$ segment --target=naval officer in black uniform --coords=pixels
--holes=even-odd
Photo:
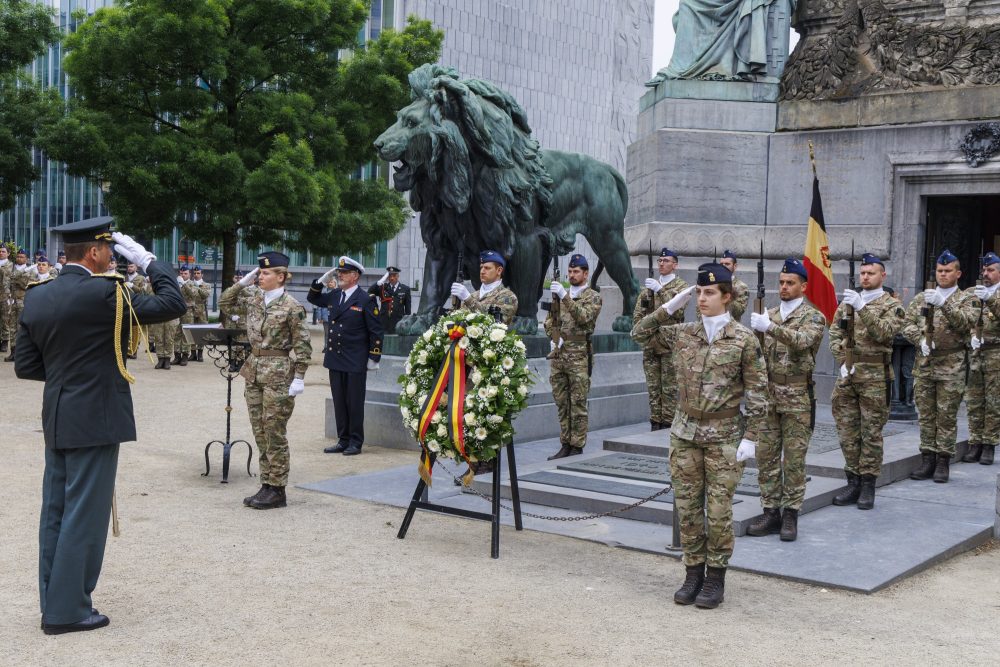
[[[405,316],[411,314],[411,288],[399,281],[400,269],[393,266],[388,266],[385,274],[373,285],[368,290],[368,294],[378,299],[379,312],[384,334],[394,333],[398,322]]]
[[[367,371],[379,369],[383,330],[379,317],[379,311],[373,299],[362,289],[358,288],[358,281],[365,268],[360,263],[346,256],[341,256],[337,267],[312,283],[307,299],[313,306],[329,308],[329,326],[324,365],[329,371],[338,435],[338,444],[323,449],[325,453],[360,454],[364,439],[364,411]],[[323,288],[336,271],[339,287],[323,294]]]
[[[64,238],[67,261],[58,280],[39,283],[28,290],[16,340],[15,371],[18,378],[44,381],[42,420],[46,448],[39,544],[39,581],[43,632],[53,634],[90,630],[106,626],[110,620],[93,609],[91,597],[102,567],[120,443],[137,439],[126,363],[130,328],[128,298],[141,325],[174,320],[187,309],[172,270],[128,236],[110,232],[110,216],[67,224],[52,230]],[[114,245],[114,250],[146,270],[155,295],[130,294],[120,274],[106,273]],[[116,322],[121,336],[115,339]]]

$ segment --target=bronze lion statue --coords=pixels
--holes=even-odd
[[[425,64],[408,75],[413,102],[398,112],[397,121],[373,142],[381,159],[399,163],[394,172],[394,187],[399,191],[410,191],[410,206],[421,213],[420,230],[427,250],[420,303],[417,312],[399,321],[398,334],[422,333],[436,320],[457,274],[459,250],[463,257],[463,272],[478,288],[478,255],[484,249],[494,249],[508,258],[503,280],[518,297],[519,304],[514,326],[522,334],[537,333],[537,309],[552,257],[570,253],[578,233],[584,236],[600,258],[592,279],[594,283],[604,267],[623,293],[623,314],[613,322],[614,331],[631,330],[631,311],[639,290],[622,233],[628,198],[624,179],[615,169],[586,155],[541,149],[532,137],[526,115],[513,96],[480,79],[461,79],[454,69]]]

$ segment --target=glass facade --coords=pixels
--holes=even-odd
[[[42,151],[35,149],[33,153],[34,163],[42,175],[30,191],[19,198],[12,209],[0,212],[0,240],[12,239],[19,245],[32,250],[47,246],[48,228],[79,220],[109,214],[100,189],[96,184],[86,179],[68,176],[64,164],[49,160]],[[208,267],[212,264],[212,246],[191,241],[175,230],[172,237],[151,241],[152,251],[159,257],[175,264],[196,263]],[[64,97],[72,96],[72,89],[62,71],[62,45],[54,45],[26,69],[44,88],[57,87]],[[64,32],[73,32],[79,23],[72,16],[80,9],[90,15],[99,8],[114,4],[114,0],[37,0],[52,7],[56,13],[56,19]],[[392,27],[396,0],[373,0],[369,19],[358,35],[359,45],[378,37],[384,29]],[[328,267],[333,265],[334,258],[301,251],[288,252],[293,267]],[[360,260],[367,268],[383,269],[387,262],[387,242],[382,241],[360,256]],[[353,178],[389,180],[386,165],[370,163],[357,169]],[[240,244],[236,265],[245,267],[256,264],[257,248],[248,248]]]

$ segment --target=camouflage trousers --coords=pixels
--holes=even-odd
[[[168,322],[155,324],[148,326],[148,333],[150,342],[155,346],[157,356],[160,358],[168,358],[173,356],[174,352],[174,342],[175,338],[174,333],[178,326],[178,320],[172,320]]]
[[[779,413],[772,410],[768,415],[765,428],[759,433],[756,452],[756,460],[758,465],[762,507],[767,509],[784,508],[799,510],[804,500],[806,484],[805,459],[812,433],[810,425],[811,416],[810,412]]]
[[[965,394],[968,413],[969,444],[1000,444],[1000,347],[980,351],[972,354],[970,361],[969,378]]]
[[[19,300],[15,299],[12,304],[7,304],[5,312],[4,323],[8,336],[7,340],[13,343],[16,339],[20,317],[24,307],[24,303],[23,299]]]
[[[845,471],[858,475],[880,475],[883,457],[883,443],[882,430],[888,418],[884,383],[880,381],[866,382],[853,382],[842,378],[837,380],[832,397],[831,405],[845,462]]]
[[[175,329],[174,338],[174,347],[175,351],[185,354],[189,353],[192,346],[187,342],[183,334],[183,330],[182,325],[187,324],[192,324],[194,321],[194,314],[193,309],[189,307],[186,313],[181,316]]]
[[[294,407],[294,397],[288,395],[288,385],[261,385],[249,382],[244,390],[251,424],[259,454],[260,477],[262,484],[283,487],[287,485],[289,466],[289,450],[286,434],[287,424]]]
[[[649,399],[650,421],[666,424],[672,423],[677,405],[677,387],[672,353],[663,355],[655,353],[646,349],[643,353],[643,367],[645,375]]]
[[[727,442],[697,443],[671,435],[669,456],[671,477],[675,501],[674,508],[678,513],[684,565],[698,565],[705,562],[709,567],[726,568],[733,551],[735,539],[732,520],[733,495],[743,472],[735,460],[739,438]]]
[[[12,340],[16,337],[10,330],[8,324],[8,311],[11,306],[7,303],[7,299],[0,298],[0,341],[7,341]]]
[[[591,382],[588,374],[586,353],[573,352],[562,350],[557,358],[551,361],[550,382],[554,401],[556,405],[560,426],[560,442],[574,447],[583,448],[586,444],[588,425],[588,396]]]
[[[192,323],[197,324],[208,324],[207,306],[204,304],[200,305],[195,307],[193,315]],[[196,349],[203,350],[204,346],[196,346]]]
[[[957,430],[957,414],[965,388],[965,373],[961,372],[956,378],[940,379],[917,376],[914,382],[914,398],[919,417],[920,435],[920,451],[925,452],[934,452],[953,456],[956,450]]]

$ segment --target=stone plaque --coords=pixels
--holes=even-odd
[[[666,458],[618,452],[582,461],[568,461],[558,465],[558,469],[614,477],[660,483],[666,483],[670,480],[669,462]],[[745,469],[741,480],[735,492],[741,495],[760,496],[756,469]]]
[[[808,454],[820,454],[835,450],[839,448],[839,437],[835,425],[830,423],[816,423],[808,450]],[[883,438],[887,438],[902,433],[902,431],[889,428],[883,429]]]
[[[520,482],[531,482],[564,488],[576,489],[584,491],[609,494],[638,499],[645,498],[655,493],[659,489],[627,483],[614,478],[602,477],[585,477],[560,473],[555,471],[541,471],[518,477]],[[656,498],[656,502],[673,503],[673,491]]]

